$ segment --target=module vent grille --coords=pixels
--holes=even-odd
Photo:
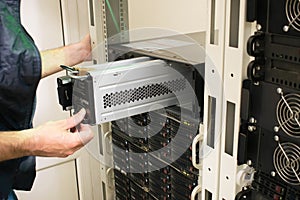
[[[124,104],[129,103],[131,103],[148,99],[177,92],[182,91],[186,88],[186,81],[183,77],[182,79],[178,79],[170,81],[167,81],[159,83],[151,84],[135,88],[125,90],[116,92],[108,93],[103,96],[104,108],[105,109]]]
[[[285,142],[287,143],[278,144],[278,146],[275,150],[273,156],[273,163],[277,173],[286,183],[294,185],[300,185],[300,147],[295,144],[289,142]]]
[[[271,82],[274,83],[283,85],[297,89],[300,89],[300,84],[297,83],[289,80],[280,78],[274,76],[271,78]]]
[[[300,57],[296,56],[289,55],[287,54],[273,52],[271,53],[272,57],[272,58],[281,60],[285,61],[290,62],[300,63]]]

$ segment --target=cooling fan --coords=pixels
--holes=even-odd
[[[277,173],[286,183],[293,185],[300,185],[300,148],[299,146],[295,144],[290,142],[280,143],[279,141],[279,137],[275,135],[275,139],[278,143],[278,147],[275,150],[273,156],[273,163]],[[274,176],[275,176],[275,172],[270,173]]]
[[[289,23],[283,27],[283,31],[286,32],[288,32],[292,26],[296,31],[300,32],[300,1],[298,0],[286,0],[285,9],[287,19]]]
[[[300,185],[300,147],[292,142],[288,142],[280,143],[279,136],[275,136],[274,138],[278,145],[274,152],[273,157],[273,163],[277,173],[286,183],[293,185]],[[280,96],[280,99],[277,105],[276,110],[276,115],[279,126],[275,126],[274,131],[278,133],[280,129],[286,134],[291,137],[296,138],[300,138],[300,95],[295,93],[284,94],[282,88],[277,88],[277,92]],[[271,173],[275,176],[275,172]]]
[[[292,93],[285,95],[283,93],[282,89],[278,87],[277,91],[281,96],[281,100],[278,102],[276,110],[277,122],[278,120],[279,125],[274,128],[275,132],[277,132],[281,129],[288,135],[292,137],[299,138],[300,138],[300,95],[298,94]]]

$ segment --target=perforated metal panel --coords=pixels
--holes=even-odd
[[[149,99],[154,97],[161,96],[172,93],[181,91],[185,89],[186,87],[186,80],[182,78],[183,79],[178,79],[170,81],[167,81],[159,83],[151,84],[139,87],[112,93],[108,93],[103,96],[103,100],[104,104],[103,105],[104,109],[128,103],[132,103],[137,101],[141,101],[145,99]]]
[[[79,91],[89,91],[90,95],[86,95],[85,92],[73,94],[77,97],[72,98],[77,100],[74,106],[79,108],[83,106],[88,110],[90,123],[97,124],[106,122],[154,110],[160,108],[180,104],[189,107],[196,101],[193,88],[190,83],[193,78],[193,68],[190,68],[183,64],[174,64],[170,65],[164,61],[159,59],[139,58],[131,59],[104,64],[97,65],[89,68],[87,77],[83,82],[89,85],[89,89],[86,87]],[[80,84],[75,84],[74,91],[78,91]]]

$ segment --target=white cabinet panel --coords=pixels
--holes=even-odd
[[[63,33],[59,0],[28,0],[22,1],[21,8],[21,19],[23,24],[27,30],[31,35],[35,41],[39,49],[42,50],[54,48],[58,47],[63,46]],[[34,120],[34,125],[36,126],[46,122],[50,120],[56,120],[63,119],[69,116],[68,112],[63,112],[61,108],[58,103],[58,97],[56,87],[56,78],[64,74],[62,71],[61,73],[53,75],[41,80],[37,92],[37,106],[35,115]]]
[[[190,0],[186,1],[178,0],[150,0],[131,0],[128,1],[129,9],[129,21],[130,29],[155,27],[159,28],[168,29],[182,33],[186,33],[202,31],[206,30],[207,8],[207,0]]]
[[[58,47],[63,45],[63,34],[61,17],[60,6],[59,0],[26,0],[21,2],[21,19],[22,23],[31,35],[35,41],[39,49],[42,50]]]
[[[54,168],[50,168],[37,172],[37,177],[31,192],[25,192],[23,191],[17,192],[17,195],[20,200],[36,200],[40,199],[47,200],[77,200],[78,198],[77,182],[76,178],[75,161],[71,161],[66,163],[58,165]]]

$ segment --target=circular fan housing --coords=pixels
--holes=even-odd
[[[286,6],[285,8],[286,14],[289,24],[287,25],[283,28],[286,33],[288,31],[290,27],[292,27],[296,30],[300,32],[300,4],[299,0],[286,0]]]
[[[283,180],[289,184],[296,185],[300,185],[300,178],[299,180],[300,174],[300,148],[296,145],[292,143],[283,143],[275,149],[273,156],[273,163],[277,173]]]
[[[293,137],[300,138],[300,95],[296,94],[287,94],[278,102],[276,111],[277,119],[281,129],[288,135]]]

